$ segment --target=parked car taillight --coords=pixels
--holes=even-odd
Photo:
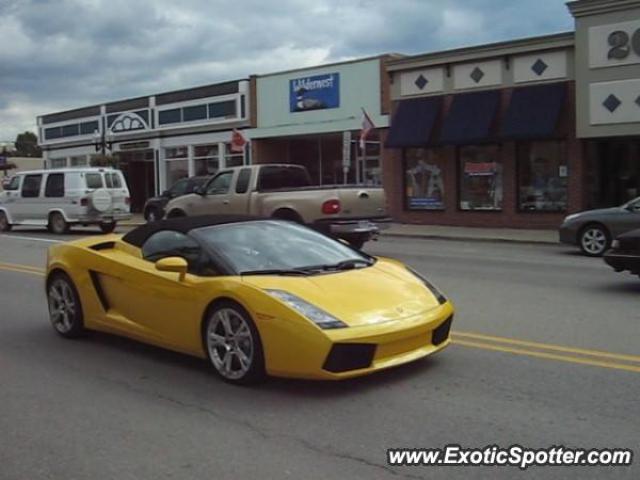
[[[80,203],[81,206],[85,207],[89,205],[89,199],[87,198],[81,198]]]
[[[325,201],[322,205],[322,213],[325,214],[335,214],[340,212],[341,208],[340,201],[336,199],[332,199],[332,200]]]

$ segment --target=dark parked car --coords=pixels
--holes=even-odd
[[[585,254],[591,256],[601,256],[610,248],[612,240],[622,234],[640,227],[640,197],[639,197],[621,206],[603,209],[585,211],[567,216],[559,230],[560,242],[569,244],[578,245]]]
[[[152,222],[163,218],[165,214],[164,208],[169,201],[180,196],[193,193],[196,188],[204,184],[210,177],[208,176],[196,176],[188,178],[183,178],[174,183],[169,189],[164,191],[160,196],[150,198],[146,201],[143,212],[146,222]]]
[[[628,271],[632,274],[640,276],[640,228],[621,235],[612,242],[612,249],[607,252],[604,257],[606,263],[610,265],[616,272]]]

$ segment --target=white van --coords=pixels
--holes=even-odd
[[[130,206],[130,194],[121,171],[111,168],[67,168],[18,172],[0,194],[0,232],[9,230],[14,226],[46,226],[49,231],[59,234],[65,233],[74,225],[99,225],[104,234],[111,232],[115,229],[117,221],[131,219]]]

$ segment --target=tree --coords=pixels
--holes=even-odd
[[[38,146],[38,140],[36,135],[33,132],[28,131],[18,134],[15,141],[16,156],[31,157],[41,157],[42,155],[41,149]]]

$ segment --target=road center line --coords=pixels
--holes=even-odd
[[[453,337],[465,337],[474,340],[479,340],[512,345],[535,348],[537,349],[555,351],[597,357],[606,358],[629,362],[633,362],[640,363],[640,356],[611,353],[602,351],[563,346],[554,344],[549,344],[488,335],[468,332],[456,331],[452,331]]]
[[[613,369],[622,370],[640,373],[640,366],[621,364],[611,362],[601,361],[593,359],[548,353],[523,349],[498,346],[479,342],[472,342],[461,340],[453,340],[452,343],[456,345],[480,349],[510,353],[518,355],[529,356],[571,363],[594,366]]]

